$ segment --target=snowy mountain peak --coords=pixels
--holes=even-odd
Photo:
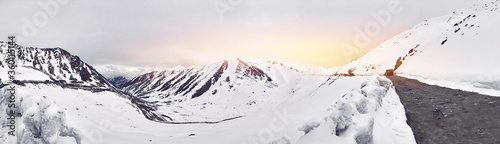
[[[111,84],[91,66],[81,60],[78,56],[72,55],[67,51],[61,48],[38,48],[17,46],[17,68],[18,74],[16,78],[19,82],[50,83],[55,83],[78,88],[91,89],[102,89],[104,90],[113,88]],[[0,58],[4,60],[7,56],[7,44],[3,42],[0,42],[1,46],[0,53]],[[6,69],[6,65],[0,65],[0,68]],[[0,77],[7,77],[2,73]]]
[[[272,79],[265,73],[260,69],[253,65],[249,64],[248,64],[244,62],[239,59],[238,60],[239,62],[235,72],[243,74],[245,76],[249,77],[253,77],[257,79],[264,79],[268,81],[272,81]]]
[[[210,87],[223,78],[227,82],[234,81],[237,79],[243,79],[248,78],[257,81],[271,82],[272,80],[264,71],[251,64],[240,59],[234,60],[224,60],[217,63],[200,67],[191,67],[186,69],[180,70],[155,71],[144,74],[134,78],[124,84],[121,88],[125,91],[135,95],[141,96],[149,93],[161,91],[167,91],[175,89],[175,92],[167,93],[168,96],[181,94],[182,96],[190,95],[191,98],[195,98],[205,93]]]
[[[155,71],[138,76],[121,85],[122,90],[136,96],[136,98],[143,100],[139,105],[146,105],[155,109],[159,109],[190,101],[198,101],[195,99],[211,96],[231,95],[247,93],[251,93],[256,94],[261,93],[265,93],[266,89],[277,87],[287,81],[291,81],[291,78],[284,78],[283,74],[294,73],[295,71],[282,66],[276,67],[271,65],[254,63],[238,59],[232,60],[225,60],[212,64],[201,67],[193,67],[177,71],[173,70],[167,71]],[[147,110],[143,112],[149,114],[145,115],[152,120],[163,121],[181,121],[179,118],[160,110]],[[274,75],[278,81],[274,80],[271,75]]]

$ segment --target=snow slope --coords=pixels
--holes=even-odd
[[[102,141],[103,133],[108,132],[109,126],[117,126],[115,130],[127,129],[133,121],[137,119],[147,121],[137,109],[133,106],[129,100],[125,99],[116,93],[107,91],[96,93],[84,90],[79,90],[63,88],[58,85],[50,84],[25,84],[25,86],[16,85],[16,126],[17,138],[12,136],[7,136],[7,121],[2,121],[2,128],[0,131],[5,131],[0,138],[1,143],[32,143],[95,143]],[[0,110],[5,111],[7,108],[7,97],[2,96],[0,102]],[[1,95],[8,95],[7,87],[2,88]],[[6,119],[6,113],[1,113],[0,118]]]
[[[146,119],[130,100],[124,99],[119,94],[107,91],[101,92],[92,92],[84,90],[67,89],[53,84],[27,84],[23,86],[18,86],[19,93],[16,100],[20,102],[20,106],[16,111],[20,112],[16,121],[18,138],[7,136],[3,132],[0,138],[1,143],[43,143],[72,143],[93,144],[104,143],[108,144],[119,143],[127,144],[140,143],[215,143],[219,144],[250,143],[322,143],[330,141],[351,143],[355,143],[360,135],[366,140],[375,143],[414,143],[414,138],[410,128],[405,122],[404,110],[396,96],[390,82],[386,78],[375,76],[370,77],[337,77],[305,78],[295,84],[302,89],[297,89],[280,102],[274,104],[273,108],[265,109],[247,115],[243,117],[219,123],[207,124],[168,124],[156,122]],[[345,112],[338,107],[350,105],[352,114],[351,121],[342,121],[337,118],[346,116]],[[337,136],[331,126],[337,122],[346,124],[345,132]],[[303,127],[312,122],[318,122],[317,128],[312,129],[306,134]],[[7,101],[3,96],[0,102],[0,110],[5,111]],[[2,131],[7,131],[6,122],[2,120]],[[0,118],[5,119],[5,113],[1,113]],[[8,92],[3,88],[2,95]],[[241,107],[237,109],[244,111]],[[335,118],[336,122],[331,121]]]
[[[324,116],[303,125],[299,130],[304,131],[305,135],[300,138],[297,142],[306,144],[315,143],[382,143],[387,144],[392,143],[397,144],[404,143],[406,144],[415,143],[411,129],[407,124],[404,108],[400,102],[399,98],[394,89],[390,80],[384,77],[373,76],[361,83],[360,88],[353,88],[351,92],[342,96],[328,111],[329,115]]]
[[[466,90],[479,92],[484,94],[500,96],[500,67],[498,66],[500,50],[500,42],[497,37],[500,32],[500,11],[498,6],[499,0],[481,5],[476,5],[467,9],[461,10],[445,16],[429,19],[406,31],[388,40],[365,55],[339,68],[333,68],[342,73],[347,73],[350,69],[355,74],[359,75],[368,74],[383,74],[386,69],[395,69],[398,61],[402,63],[395,71],[397,74],[444,86]]]
[[[203,67],[193,67],[181,70],[148,73],[121,84],[137,97],[131,97],[113,89],[114,88],[107,79],[99,80],[103,77],[89,65],[61,49],[21,48],[18,60],[20,67],[16,68],[17,77],[22,82],[0,85],[0,111],[9,111],[8,87],[16,86],[15,131],[16,137],[8,135],[10,121],[0,121],[0,143],[75,143],[79,144],[118,143],[213,143],[221,144],[248,143],[315,143],[314,137],[320,137],[327,141],[356,142],[361,133],[364,141],[376,143],[396,142],[411,143],[415,141],[411,131],[405,123],[404,111],[394,96],[390,82],[381,77],[346,77],[310,75],[276,62],[253,63],[238,59],[221,62]],[[358,104],[361,98],[366,106],[366,112],[353,113],[352,122],[344,122],[346,134],[332,135],[319,129],[332,129],[328,125],[328,117],[341,117],[345,115],[335,110],[338,103]],[[304,128],[317,121],[317,129],[308,130],[307,135]],[[0,119],[6,119],[11,116],[0,112]],[[0,73],[7,74],[7,69],[2,67]],[[355,91],[362,93],[354,96]],[[376,133],[364,133],[368,130]],[[96,92],[94,88],[103,89]]]

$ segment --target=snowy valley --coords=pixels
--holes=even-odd
[[[121,84],[122,92],[110,84],[108,89],[92,90],[82,86],[67,87],[73,83],[57,82],[59,79],[52,79],[49,70],[28,65],[18,71],[27,75],[41,73],[46,75],[33,80],[28,78],[16,84],[18,108],[16,108],[17,138],[4,134],[1,138],[2,142],[11,143],[179,143],[309,143],[315,137],[326,137],[320,141],[344,141],[349,143],[386,142],[389,137],[393,143],[414,143],[413,135],[404,115],[404,110],[388,79],[379,76],[365,77],[348,77],[313,75],[306,75],[299,71],[275,62],[253,63],[238,59],[235,60],[223,61],[203,67],[172,71],[154,72],[139,76]],[[2,111],[7,111],[7,97],[2,97]],[[8,131],[8,121],[4,121],[2,131]],[[9,85],[3,85],[2,94],[7,94]],[[69,69],[67,75],[73,75],[79,70]],[[96,74],[89,79],[98,79],[100,75]],[[10,116],[3,113],[0,117],[5,118]],[[35,52],[47,50],[35,48]],[[384,135],[372,135],[382,131]],[[21,58],[20,63],[26,63]],[[104,84],[111,83],[105,80]]]
[[[4,61],[0,62],[1,95],[0,100],[0,119],[7,119],[9,88],[15,86],[17,92],[15,114],[16,136],[8,135],[9,121],[1,121],[0,136],[0,143],[39,143],[58,144],[75,143],[79,144],[112,143],[158,143],[263,144],[319,144],[324,143],[373,144],[416,144],[414,133],[408,122],[404,107],[392,81],[385,76],[386,70],[393,69],[396,75],[417,79],[422,82],[495,96],[500,96],[500,68],[497,63],[500,43],[495,36],[500,32],[500,18],[499,2],[495,1],[458,11],[452,14],[427,20],[408,30],[388,40],[365,55],[343,66],[327,69],[330,73],[326,75],[313,71],[303,71],[272,61],[252,62],[241,59],[223,60],[209,65],[150,72],[128,79],[124,77],[111,77],[107,79],[89,64],[61,48],[37,48],[17,46],[17,81],[9,83],[7,73],[8,69]],[[3,61],[6,57],[7,43],[0,42],[0,57]]]

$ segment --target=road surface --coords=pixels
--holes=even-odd
[[[413,131],[418,144],[486,144],[500,144],[500,97],[495,97],[469,92],[441,87],[433,85],[428,85],[415,80],[397,76],[388,76],[392,81],[403,105],[404,105],[409,124]]]

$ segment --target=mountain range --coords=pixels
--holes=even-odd
[[[301,71],[276,62],[269,61],[258,63],[237,59],[220,61],[210,65],[171,70],[149,72],[130,79],[123,77],[104,78],[97,70],[79,58],[60,48],[38,48],[17,46],[17,55],[16,81],[10,84],[18,86],[19,94],[15,99],[20,105],[16,107],[17,137],[9,137],[6,132],[0,135],[0,142],[5,143],[220,143],[323,143],[328,142],[351,143],[416,143],[413,133],[406,121],[405,110],[398,97],[390,80],[382,76],[387,70],[394,70],[395,74],[420,80],[424,82],[497,96],[500,95],[500,67],[497,66],[500,42],[494,37],[500,30],[500,13],[497,0],[458,11],[448,15],[427,20],[408,30],[388,40],[365,55],[343,66],[329,68],[327,75],[306,71]],[[0,102],[0,111],[11,110],[7,106],[7,90],[3,87]],[[3,83],[7,83],[7,67],[3,61],[0,64],[0,77]],[[5,60],[7,43],[0,42],[0,59]],[[2,121],[0,131],[8,131],[7,122]],[[0,118],[8,118],[9,114],[1,113]]]

